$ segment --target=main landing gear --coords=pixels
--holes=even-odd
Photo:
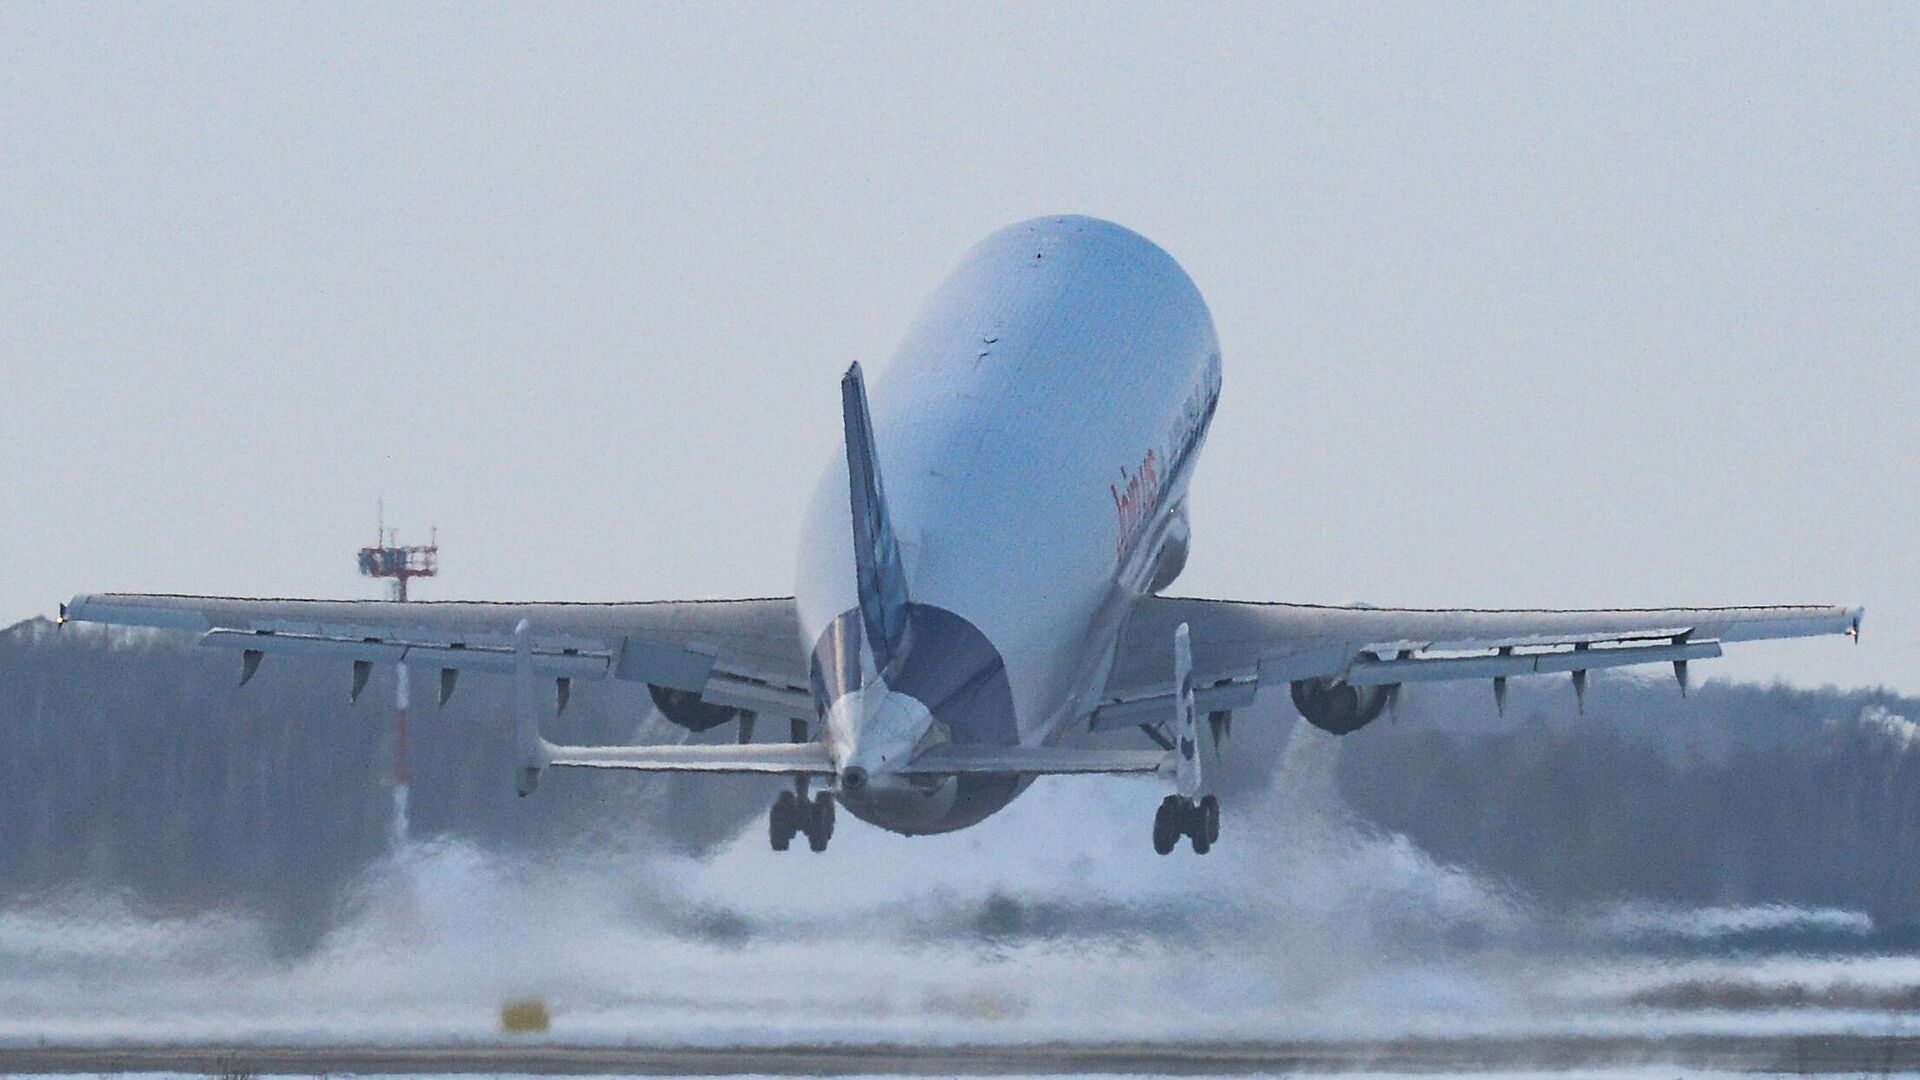
[[[826,849],[834,828],[835,804],[832,794],[824,790],[808,797],[809,778],[803,775],[795,778],[795,789],[781,792],[772,806],[769,816],[769,833],[772,849],[786,852],[796,835],[805,834],[811,851],[822,852]],[[806,730],[804,722],[795,720],[792,725],[792,742],[805,742]]]
[[[802,792],[782,791],[776,800],[769,814],[769,830],[772,849],[785,852],[795,836],[804,833],[813,852],[824,852],[833,832],[835,813],[834,797],[828,792],[817,792],[809,801]]]
[[[1153,849],[1162,856],[1171,853],[1182,836],[1189,837],[1195,854],[1206,854],[1219,836],[1219,805],[1216,796],[1209,794],[1195,801],[1176,795],[1169,795],[1164,798],[1156,814],[1153,832]]]

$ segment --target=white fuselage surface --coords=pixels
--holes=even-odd
[[[854,815],[906,834],[947,831],[975,823],[1007,804],[1025,784],[1011,775],[911,778],[890,773],[917,749],[946,740],[958,745],[1048,746],[1094,709],[1132,603],[1177,573],[1186,548],[1185,492],[1220,389],[1220,357],[1210,314],[1193,282],[1167,253],[1132,231],[1088,217],[1059,217],[1014,224],[978,244],[934,294],[870,392],[874,442],[911,599],[904,657],[881,679],[862,646],[846,461],[828,469],[805,522],[797,584],[799,616],[827,744],[842,772],[841,801]]]

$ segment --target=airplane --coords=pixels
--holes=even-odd
[[[978,243],[931,297],[870,394],[857,362],[840,381],[845,453],[834,455],[799,531],[795,596],[773,598],[602,603],[378,602],[117,594],[79,595],[61,609],[62,620],[191,630],[205,646],[239,652],[243,685],[269,654],[348,659],[356,699],[376,663],[438,669],[442,705],[469,670],[513,676],[519,794],[531,793],[549,767],[789,776],[768,816],[770,846],[783,851],[802,833],[814,852],[827,849],[837,805],[870,824],[910,836],[961,830],[1001,810],[1042,774],[1140,774],[1170,783],[1152,824],[1154,850],[1207,852],[1219,838],[1219,800],[1205,787],[1203,737],[1218,747],[1234,711],[1283,688],[1305,721],[1335,735],[1354,733],[1392,708],[1409,683],[1487,679],[1502,710],[1509,678],[1567,674],[1583,707],[1590,671],[1640,664],[1669,663],[1684,694],[1690,665],[1737,641],[1859,633],[1862,608],[1808,606],[1569,610],[1407,609],[1168,596],[1190,549],[1188,488],[1222,390],[1221,356],[1211,315],[1196,286],[1171,256],[1141,235],[1100,219],[1061,215],[1013,224]],[[665,718],[693,733],[736,724],[738,743],[562,747],[541,736],[541,717],[564,709],[574,679],[639,681]],[[1144,736],[1141,748],[1077,745],[1076,734],[1130,729]],[[786,742],[753,742],[756,719],[788,720]]]

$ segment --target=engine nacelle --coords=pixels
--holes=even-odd
[[[672,723],[695,732],[703,731],[737,719],[741,710],[702,701],[697,693],[648,684],[649,693],[657,709]]]
[[[1351,733],[1378,718],[1391,701],[1392,687],[1356,687],[1342,680],[1330,678],[1317,678],[1291,682],[1292,700],[1303,718],[1320,729],[1339,735]]]

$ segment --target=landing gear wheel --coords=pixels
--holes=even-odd
[[[1217,797],[1209,795],[1195,801],[1178,795],[1167,795],[1156,812],[1153,834],[1154,851],[1162,855],[1170,854],[1183,836],[1189,838],[1194,853],[1205,855],[1219,837],[1219,806]]]
[[[805,829],[810,849],[816,853],[825,851],[833,832],[835,813],[834,797],[828,792],[823,791],[816,794],[807,808],[807,818]]]
[[[1171,853],[1183,831],[1181,817],[1184,809],[1183,800],[1170,794],[1161,803],[1156,813],[1153,830],[1153,847],[1157,854],[1166,855]]]
[[[781,791],[775,801],[769,813],[769,834],[772,848],[776,851],[786,851],[800,827],[801,805],[792,791]]]

